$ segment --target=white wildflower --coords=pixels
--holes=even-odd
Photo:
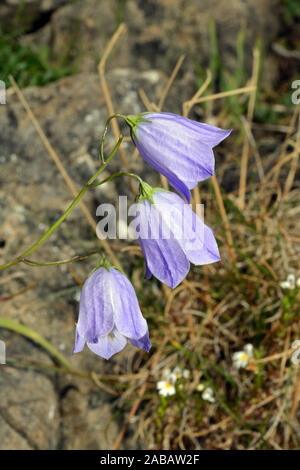
[[[212,388],[211,387],[207,387],[203,392],[201,396],[202,396],[202,399],[207,401],[211,403],[214,403],[215,401],[214,393]]]
[[[171,373],[170,376],[170,378],[173,382],[174,383],[179,379],[182,377],[182,369],[178,367],[175,367]]]
[[[175,383],[178,379],[183,378],[187,379],[189,377],[190,373],[191,372],[187,369],[183,369],[183,370],[179,367],[175,367],[169,375],[169,378]]]
[[[158,393],[163,396],[165,397],[174,395],[176,392],[174,385],[172,381],[173,380],[167,380],[165,381],[159,381],[157,384]]]
[[[250,359],[253,355],[253,345],[251,344],[246,344],[243,349],[242,351],[238,351],[234,353],[232,357],[234,366],[238,369],[241,368],[245,368],[248,364]]]
[[[283,289],[291,289],[289,290],[295,289],[296,283],[296,279],[294,274],[289,274],[286,280],[280,283],[280,287]],[[299,278],[298,280],[297,278],[297,286],[298,284]]]

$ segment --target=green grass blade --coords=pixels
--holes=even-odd
[[[42,347],[55,359],[58,364],[67,369],[71,369],[71,367],[65,359],[57,350],[54,346],[53,346],[45,339],[35,331],[30,328],[23,325],[19,323],[3,317],[0,317],[0,327],[5,328],[20,334],[30,339]]]

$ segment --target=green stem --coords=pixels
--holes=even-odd
[[[108,129],[110,122],[115,118],[121,118],[126,119],[126,116],[125,116],[121,114],[114,114],[107,119],[105,126],[104,131],[102,135],[100,147],[100,159],[103,165],[104,163],[105,165],[104,154],[104,142]]]
[[[0,327],[8,329],[18,333],[30,339],[41,346],[50,353],[57,362],[59,364],[66,369],[71,369],[71,367],[62,355],[58,352],[56,348],[54,347],[45,339],[35,331],[19,323],[13,321],[4,317],[0,317]]]
[[[70,259],[66,260],[56,261],[45,263],[40,263],[32,260],[24,259],[20,261],[26,265],[33,266],[41,267],[46,266],[53,266],[58,265],[67,264],[87,259],[88,257],[96,254],[99,255],[99,251],[94,251],[85,255],[79,255]]]
[[[48,230],[44,235],[27,250],[22,254],[10,262],[0,267],[0,272],[23,261],[24,259],[34,251],[55,231],[71,212],[75,207],[90,187],[90,186],[107,166],[115,154],[121,143],[123,139],[123,135],[120,135],[119,139],[111,153],[107,159],[105,163],[103,163],[93,176],[89,180],[84,186],[67,209],[62,215]]]
[[[143,181],[138,175],[137,175],[133,173],[129,173],[124,171],[121,171],[117,172],[98,183],[92,184],[88,187],[93,188],[95,188],[103,184],[112,180],[117,177],[122,176],[128,176],[137,179],[142,185]]]

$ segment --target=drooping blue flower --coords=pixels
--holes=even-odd
[[[112,267],[106,268],[100,267],[90,275],[83,285],[80,301],[79,317],[76,329],[75,347],[72,354],[82,351],[86,342],[90,350],[103,358],[108,359],[113,355],[119,352],[127,345],[127,337],[133,345],[139,348],[149,351],[151,345],[149,339],[148,329],[146,320],[143,318],[133,286],[124,274]]]
[[[156,170],[162,174],[169,180],[170,184],[190,202],[190,189],[194,188],[198,183],[212,176],[214,172],[214,155],[212,149],[228,136],[232,130],[224,130],[214,126],[199,122],[174,114],[162,112],[156,113],[146,113],[136,116],[128,116],[126,120],[132,130],[132,137],[137,148],[144,159]]]
[[[196,265],[203,265],[213,263],[220,260],[219,250],[213,232],[200,218],[183,199],[176,194],[159,189],[153,189],[149,197],[141,197],[136,207],[135,226],[138,240],[145,258],[146,270],[146,279],[153,275],[162,282],[174,289],[186,276],[190,268],[190,262]]]

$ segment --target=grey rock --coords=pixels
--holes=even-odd
[[[34,44],[47,44],[55,58],[68,57],[68,61],[81,71],[95,71],[97,64],[103,53],[105,45],[115,30],[121,17],[128,26],[128,33],[118,45],[114,56],[110,59],[112,67],[129,67],[145,70],[156,68],[170,73],[181,53],[187,56],[182,73],[185,84],[195,80],[195,64],[208,68],[211,53],[209,43],[209,24],[212,19],[215,23],[220,55],[226,70],[233,71],[236,65],[236,49],[239,32],[244,29],[246,34],[245,47],[245,67],[247,72],[251,73],[252,50],[258,38],[262,38],[267,56],[269,47],[279,31],[279,12],[277,0],[233,0],[229,3],[225,0],[152,0],[144,1],[132,0],[126,2],[124,8],[120,10],[120,3],[115,0],[108,2],[100,2],[96,0],[84,0],[58,9],[53,15],[50,22],[38,31],[29,36],[25,39]],[[274,79],[274,76],[266,75],[267,79]]]
[[[33,31],[44,25],[51,18],[51,14],[58,8],[68,3],[69,0],[2,0],[0,6],[1,27],[7,32],[16,31]]]
[[[59,436],[59,425],[58,398],[51,377],[31,369],[30,364],[37,364],[42,363],[46,366],[51,366],[51,361],[45,352],[22,337],[6,330],[1,330],[1,340],[5,341],[6,345],[7,365],[0,365],[0,418],[4,426],[0,428],[0,449],[56,449]],[[20,365],[16,368],[10,366],[11,360]],[[25,366],[25,362],[29,362],[29,368]],[[10,306],[13,313],[15,306]]]

